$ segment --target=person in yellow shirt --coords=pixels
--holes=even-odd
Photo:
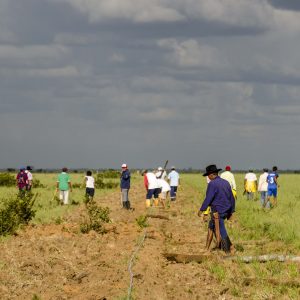
[[[231,171],[231,166],[227,165],[225,168],[225,171],[219,176],[223,179],[224,179],[229,182],[229,183],[231,187],[234,198],[237,199],[236,184],[234,176],[232,172]]]
[[[257,191],[257,178],[252,169],[250,169],[248,173],[245,175],[244,184],[244,189],[247,196],[247,200],[253,200],[254,198],[254,196]]]

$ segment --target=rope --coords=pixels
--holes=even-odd
[[[133,277],[134,275],[132,271],[132,267],[134,262],[134,260],[138,252],[142,246],[145,240],[147,232],[146,228],[140,241],[132,255],[129,261],[128,267],[128,271],[130,275],[130,281],[128,291],[127,300],[131,300],[131,296],[133,285]]]

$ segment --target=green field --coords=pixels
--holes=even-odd
[[[260,203],[260,196],[258,192],[255,201],[247,201],[245,196],[243,196],[243,185],[244,175],[242,174],[235,175],[237,186],[238,198],[236,204],[236,216],[241,226],[245,228],[242,233],[238,230],[232,230],[231,234],[235,239],[239,240],[242,234],[244,239],[255,239],[268,238],[272,240],[276,240],[281,241],[289,245],[293,245],[298,249],[300,249],[300,224],[299,220],[300,212],[300,186],[298,183],[300,179],[300,175],[288,174],[280,174],[279,180],[278,205],[276,208],[269,210],[262,210]],[[206,182],[205,178],[199,175],[183,175],[183,179],[188,184],[196,188],[199,192],[200,202],[204,198],[206,187]]]
[[[85,174],[74,173],[70,174],[72,184],[76,186],[81,185],[81,187],[74,188],[69,197],[69,201],[73,205],[64,206],[58,205],[55,195],[58,196],[56,192],[56,188],[57,174],[46,174],[40,173],[38,174],[34,174],[34,178],[39,180],[45,187],[41,188],[33,188],[33,192],[38,194],[34,207],[36,211],[36,215],[32,222],[37,223],[46,224],[55,222],[71,211],[84,201],[85,197],[84,178]],[[18,190],[14,187],[6,187],[0,186],[0,192],[2,196],[1,198],[7,198],[15,196]],[[97,197],[111,192],[113,190],[107,189],[96,189],[95,196]],[[118,182],[118,179],[110,179],[110,181]]]

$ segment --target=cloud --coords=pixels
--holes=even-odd
[[[190,39],[179,43],[176,39],[164,39],[158,41],[158,46],[167,50],[171,50],[171,54],[166,55],[167,59],[172,63],[177,65],[181,67],[222,67],[225,62],[220,56],[216,48],[205,45],[200,45],[196,40]]]
[[[300,2],[297,0],[268,0],[269,3],[275,7],[280,9],[293,10],[300,10]]]

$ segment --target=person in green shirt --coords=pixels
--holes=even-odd
[[[56,191],[60,193],[59,196],[61,203],[62,204],[66,205],[70,203],[68,201],[69,197],[69,191],[72,191],[72,186],[70,178],[70,175],[66,172],[68,172],[68,169],[67,168],[63,168],[61,173],[58,176],[57,184],[56,187]]]

